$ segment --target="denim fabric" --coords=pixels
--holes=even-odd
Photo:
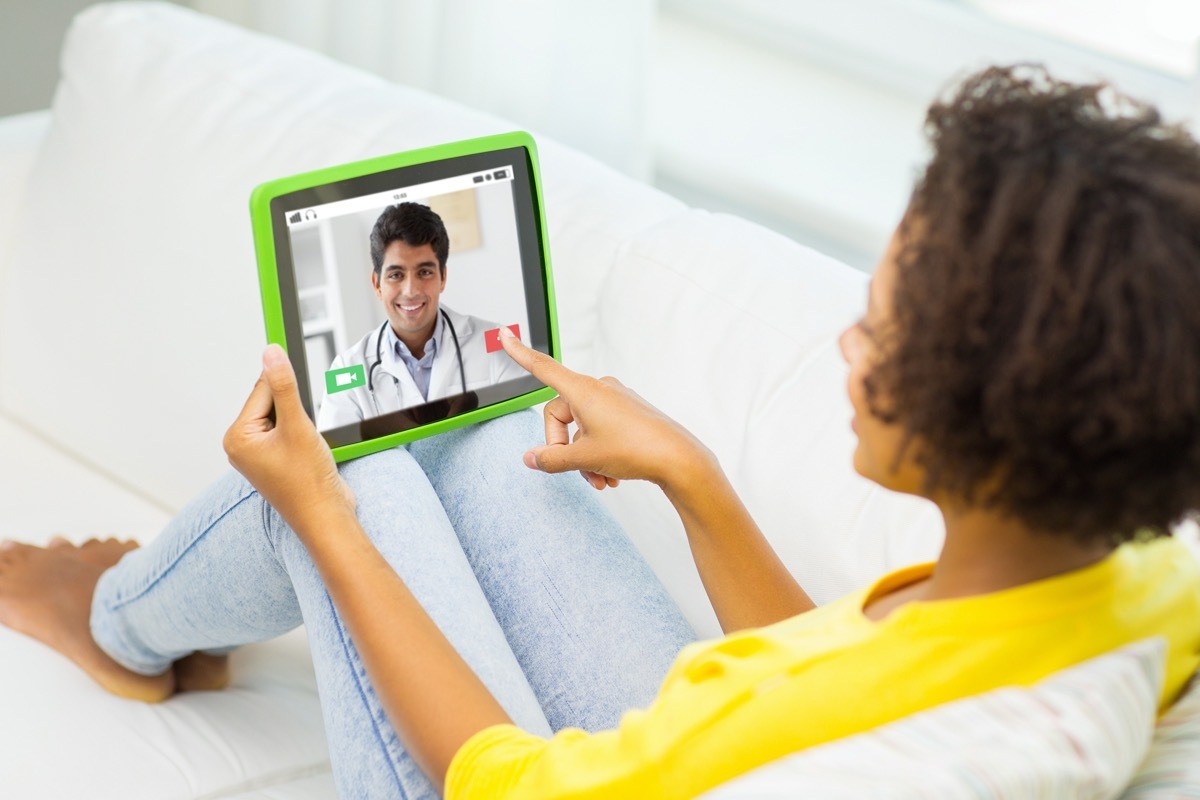
[[[695,636],[677,607],[586,483],[576,473],[549,476],[524,468],[520,455],[541,437],[541,424],[534,413],[525,411],[343,464],[341,470],[358,499],[358,515],[365,531],[461,654],[519,725],[540,735],[569,726],[595,730],[615,725],[624,710],[649,703],[677,652]],[[102,576],[94,597],[91,625],[96,642],[117,661],[142,674],[160,674],[175,660],[196,650],[219,652],[307,626],[336,783],[343,798],[437,796],[401,745],[385,716],[358,655],[303,545],[246,481],[234,472],[208,489],[147,546],[133,552]]]

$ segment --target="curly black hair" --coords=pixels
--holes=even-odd
[[[876,333],[883,356],[865,385],[872,413],[903,425],[908,449],[926,474],[926,489],[997,510],[1038,532],[1116,543],[1145,535],[1162,535],[1200,507],[1200,145],[1181,127],[1164,123],[1155,109],[1119,95],[1104,83],[1081,85],[1055,80],[1041,66],[1021,65],[976,73],[928,110],[925,129],[934,153],[916,186],[899,232],[893,319],[889,334]]]
[[[393,242],[399,240],[415,247],[427,244],[433,248],[443,278],[449,249],[449,237],[444,223],[440,216],[426,205],[413,202],[405,202],[387,207],[377,219],[372,229],[369,240],[374,272],[378,275],[381,270],[386,249]]]

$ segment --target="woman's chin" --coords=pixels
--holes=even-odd
[[[863,450],[861,442],[857,442],[852,459],[852,464],[854,469],[860,476],[877,483],[879,483],[871,467],[869,460]]]

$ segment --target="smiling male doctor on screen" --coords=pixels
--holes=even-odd
[[[489,348],[487,332],[497,333],[498,325],[451,310],[438,302],[446,286],[449,239],[443,220],[426,205],[408,202],[386,208],[374,225],[369,239],[373,268],[371,284],[386,313],[388,320],[335,358],[326,374],[326,395],[318,413],[317,428],[327,430],[446,397],[461,394],[527,374],[497,345]]]

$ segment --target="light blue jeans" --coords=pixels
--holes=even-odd
[[[542,436],[540,419],[525,411],[344,464],[341,471],[358,499],[358,516],[369,537],[518,725],[542,736],[567,726],[596,730],[614,726],[625,709],[649,704],[677,652],[696,637],[680,611],[590,488],[576,473],[549,476],[524,468],[520,456]],[[142,674],[158,674],[192,651],[226,652],[239,645],[269,639],[306,624],[336,782],[341,798],[436,797],[432,787],[403,748],[385,715],[358,654],[303,544],[243,478],[234,472],[201,495],[150,544],[131,553],[101,577],[94,597],[91,627],[97,643],[118,662]]]

